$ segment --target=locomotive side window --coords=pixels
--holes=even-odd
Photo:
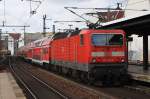
[[[84,37],[82,33],[80,36],[80,45],[84,45]]]
[[[100,46],[111,45],[123,45],[123,35],[119,34],[93,34],[92,37],[92,44],[96,46]]]

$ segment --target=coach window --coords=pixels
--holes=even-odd
[[[45,49],[44,47],[43,52],[43,54],[46,54],[48,52],[46,47]]]
[[[80,45],[84,45],[84,37],[82,33],[80,36]]]

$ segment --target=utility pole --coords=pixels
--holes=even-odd
[[[2,29],[0,29],[0,42],[1,40]]]
[[[53,25],[53,34],[55,34],[55,25]]]
[[[43,37],[46,37],[46,15],[43,15]]]
[[[26,31],[26,26],[23,26],[23,30],[25,34]]]
[[[1,37],[2,29],[0,29],[0,51],[2,49],[1,46],[2,42],[1,41]]]
[[[26,44],[25,39],[26,41],[25,33],[26,35],[26,30],[27,26],[23,26],[23,35],[24,41],[23,39],[24,43],[24,46]]]
[[[8,51],[8,36],[5,37],[6,44],[6,48]]]
[[[46,20],[50,20],[52,19],[47,19],[46,13],[44,16],[43,14],[43,37],[46,37],[46,29],[50,29],[46,27]]]

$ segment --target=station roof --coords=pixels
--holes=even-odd
[[[143,14],[141,14],[137,16],[128,17],[124,18],[109,22],[105,23],[102,24],[102,28],[101,26],[100,29],[122,29],[126,31],[127,33],[127,35],[137,34],[140,35],[146,34],[150,35],[150,13],[149,11]]]

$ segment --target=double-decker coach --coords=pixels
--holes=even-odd
[[[31,62],[33,57],[33,51],[34,43],[32,41],[30,44],[29,42],[26,46],[26,57],[27,61]]]
[[[48,69],[50,66],[49,66],[51,62],[51,38],[52,40],[51,36],[46,38],[42,41],[41,48],[42,48],[41,52],[42,50],[41,55],[41,60],[44,67]]]
[[[32,62],[35,63],[42,64],[42,46],[41,46],[44,39],[39,39],[41,40],[37,40],[33,42],[34,44],[32,48]]]

